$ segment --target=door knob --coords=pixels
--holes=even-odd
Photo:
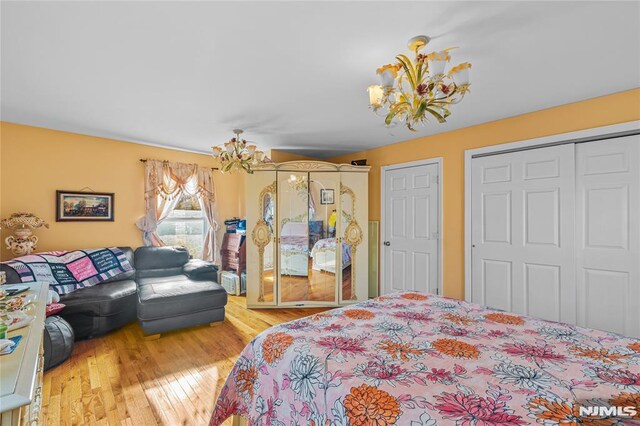
[[[390,246],[390,242],[389,241],[385,241],[383,244],[386,246]]]

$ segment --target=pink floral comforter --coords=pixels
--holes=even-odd
[[[629,417],[611,415],[579,416],[579,405],[613,407],[640,407],[640,341],[612,334],[490,310],[474,304],[420,293],[399,293],[275,326],[256,337],[243,351],[219,395],[210,423],[216,426],[234,413],[248,418],[250,425],[405,425],[409,426],[563,424],[615,425],[640,424],[640,414]]]

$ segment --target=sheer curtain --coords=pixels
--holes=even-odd
[[[217,263],[219,251],[217,245],[216,236],[219,226],[216,217],[215,188],[211,169],[192,164],[163,162],[158,160],[147,160],[145,164],[145,215],[138,219],[136,224],[142,232],[145,245],[154,246],[163,246],[164,244],[157,233],[157,228],[172,212],[183,194],[196,196],[206,219],[205,239],[201,258]]]
[[[218,245],[217,236],[219,228],[217,217],[215,190],[213,179],[212,170],[208,168],[199,168],[197,174],[197,184],[199,188],[200,194],[198,198],[201,208],[207,221],[207,228],[205,232],[205,238],[203,248],[202,258],[213,262],[219,265],[219,258],[220,248]]]

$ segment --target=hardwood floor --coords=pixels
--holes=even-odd
[[[335,274],[329,272],[313,270],[310,261],[308,276],[303,276],[282,275],[281,280],[282,302],[289,302],[320,301],[329,302],[333,302],[336,297],[335,293],[336,281]],[[342,270],[342,296],[345,300],[351,298],[351,265]],[[265,290],[265,301],[269,302],[273,301],[274,294],[273,291],[273,270],[264,272]]]
[[[218,393],[235,361],[247,343],[258,334],[271,326],[323,311],[328,308],[246,310],[244,297],[229,296],[225,323],[218,327],[201,326],[165,334],[158,340],[144,340],[142,330],[136,322],[103,337],[77,342],[72,357],[64,363],[44,374],[42,415],[40,424],[53,425],[157,425],[207,425]]]

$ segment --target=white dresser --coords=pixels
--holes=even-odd
[[[30,288],[29,293],[35,295],[35,301],[29,305],[26,312],[31,315],[35,315],[35,318],[29,326],[10,332],[8,337],[22,336],[22,340],[12,354],[0,356],[0,426],[19,425],[37,425],[39,417],[42,398],[42,387],[43,361],[42,346],[46,304],[49,287],[47,283],[29,283]]]

